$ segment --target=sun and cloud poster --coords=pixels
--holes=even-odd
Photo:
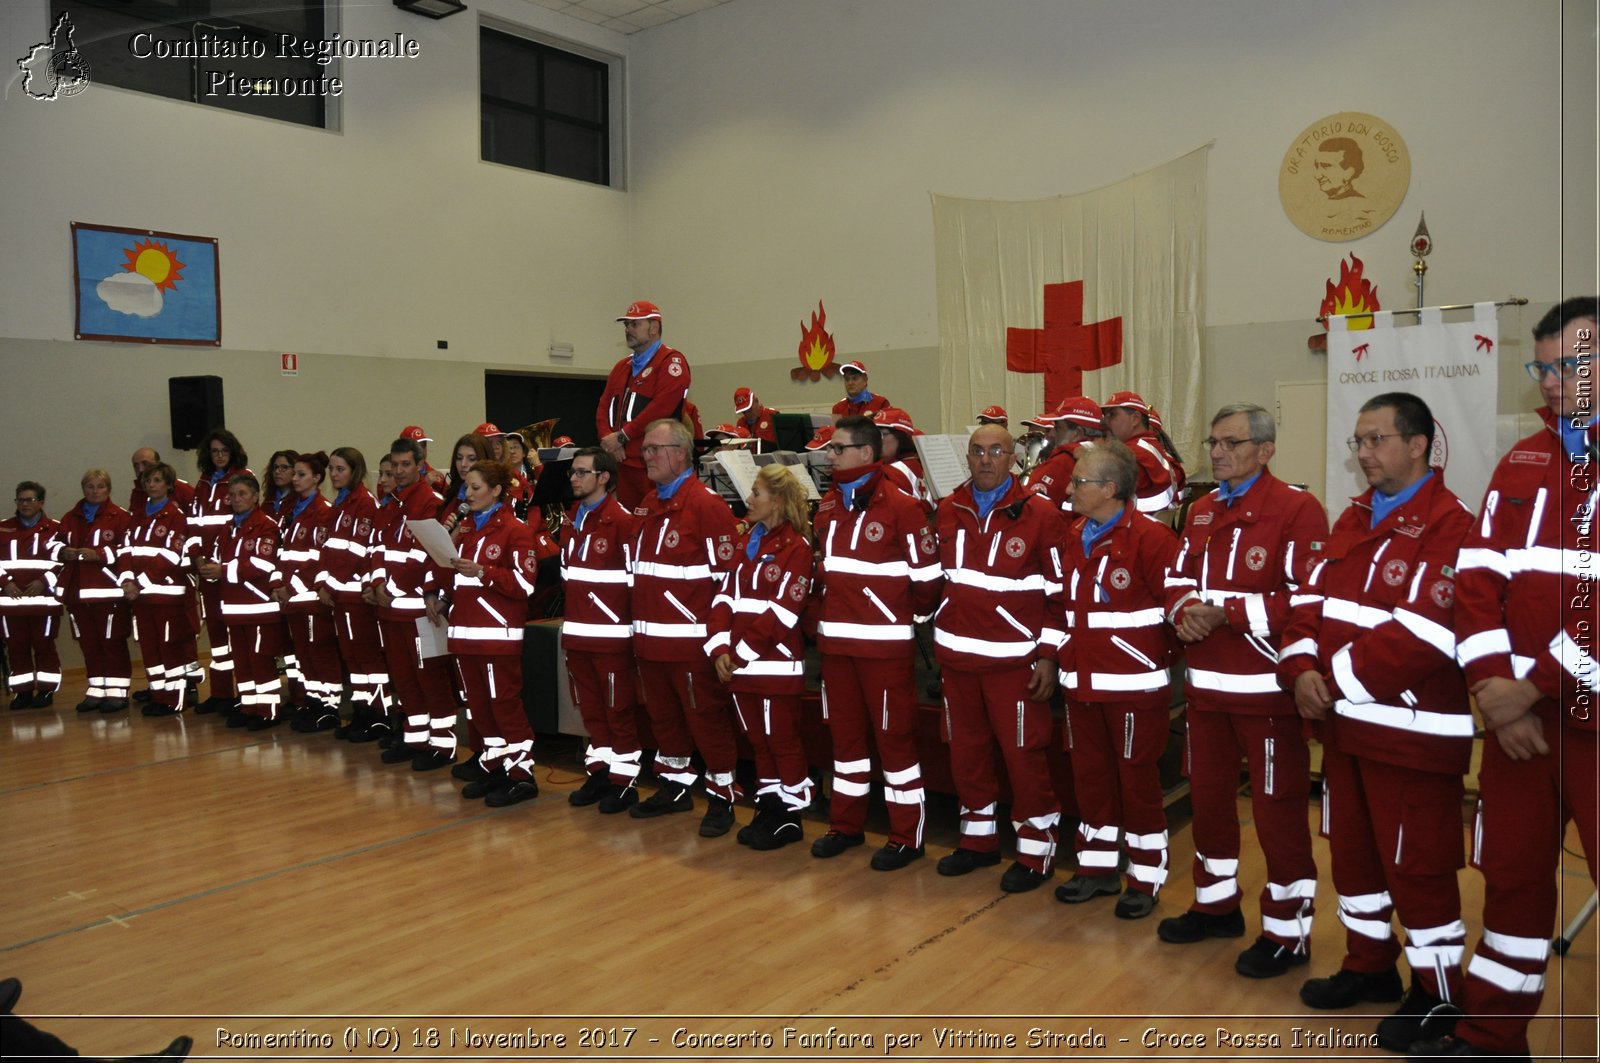
[[[216,239],[146,230],[84,224],[72,222],[77,339],[191,345],[220,346],[220,282]]]

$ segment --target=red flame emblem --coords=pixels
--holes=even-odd
[[[1339,281],[1337,285],[1330,279],[1326,284],[1326,293],[1319,313],[1324,317],[1343,314],[1350,315],[1368,313],[1381,309],[1376,287],[1363,276],[1364,263],[1353,252],[1348,263],[1341,259]],[[1352,331],[1372,328],[1372,318],[1367,317],[1354,319],[1347,323],[1347,328]]]
[[[838,371],[835,365],[836,348],[834,338],[825,328],[826,315],[823,303],[819,300],[818,309],[811,314],[811,322],[809,328],[802,321],[802,331],[798,349],[800,367],[791,370],[791,379],[816,381],[836,375]]]

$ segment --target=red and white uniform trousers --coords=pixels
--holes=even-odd
[[[698,750],[704,763],[704,790],[709,796],[735,802],[740,794],[735,784],[737,749],[734,739],[731,696],[726,686],[718,679],[709,658],[697,657],[687,660],[639,660],[639,671],[652,730],[659,745],[654,766],[658,777],[683,787],[693,787],[698,777],[692,763],[692,753]]]
[[[131,603],[133,625],[148,681],[151,702],[182,710],[189,679],[198,675],[196,630],[198,623],[192,596],[156,597],[145,591]]]
[[[131,617],[121,590],[112,588],[85,591],[83,598],[68,604],[68,615],[85,661],[87,685],[86,697],[90,699],[125,700],[130,696],[132,668],[128,640],[132,632]]]
[[[6,641],[10,688],[14,694],[48,694],[57,690],[61,682],[61,665],[56,641],[61,627],[61,610],[58,605],[53,611],[24,613],[0,611],[0,634]]]
[[[801,694],[761,692],[739,689],[736,676],[732,696],[737,719],[753,749],[758,781],[757,799],[775,796],[787,812],[801,812],[812,804],[814,785],[809,772],[809,765],[800,735]]]
[[[884,781],[884,796],[890,823],[888,844],[922,847],[926,820],[924,784],[914,734],[917,709],[912,648],[909,642],[902,656],[870,658],[825,653],[822,658],[822,710],[831,732],[834,759],[830,819],[830,829],[855,836],[865,831],[872,766],[870,751],[875,745]]]
[[[630,648],[612,652],[566,649],[565,656],[570,695],[590,737],[585,752],[585,771],[591,775],[606,773],[610,783],[625,789],[636,786],[642,758],[635,719],[638,704],[636,663]]]
[[[399,704],[405,744],[420,752],[425,750],[455,755],[457,748],[455,729],[457,713],[453,679],[465,674],[459,671],[452,675],[450,655],[423,658],[415,619],[405,617],[379,619],[390,685]],[[516,684],[520,696],[520,661],[518,657],[518,676]]]
[[[1115,875],[1119,858],[1119,838],[1128,855],[1128,888],[1155,896],[1168,876],[1168,836],[1158,762],[1168,743],[1170,696],[1164,691],[1137,699],[1089,702],[1068,699],[1063,725],[1064,744],[1071,757],[1075,794],[1081,817],[1077,840],[1077,860],[1080,873],[1093,876]]]
[[[277,667],[277,659],[283,652],[283,627],[281,614],[264,614],[259,620],[229,616],[227,626],[227,641],[232,650],[234,683],[240,709],[244,714],[269,719],[278,719],[282,686]]]
[[[534,735],[522,703],[522,664],[519,641],[516,654],[455,653],[454,658],[457,672],[471,716],[481,712],[488,717],[478,728],[483,744],[477,761],[488,772],[503,772],[512,783],[531,778],[534,765],[533,753]],[[453,757],[456,751],[453,729],[447,746],[436,731],[429,736],[431,751],[446,752]]]

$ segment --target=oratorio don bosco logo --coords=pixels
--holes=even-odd
[[[22,73],[21,85],[26,95],[35,99],[51,101],[81,93],[90,83],[90,67],[83,54],[77,49],[74,39],[74,29],[69,12],[63,11],[55,23],[49,40],[34,46],[16,62]]]

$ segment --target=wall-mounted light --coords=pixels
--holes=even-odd
[[[466,5],[460,0],[394,0],[395,6],[407,11],[435,19],[441,19],[466,10]]]

